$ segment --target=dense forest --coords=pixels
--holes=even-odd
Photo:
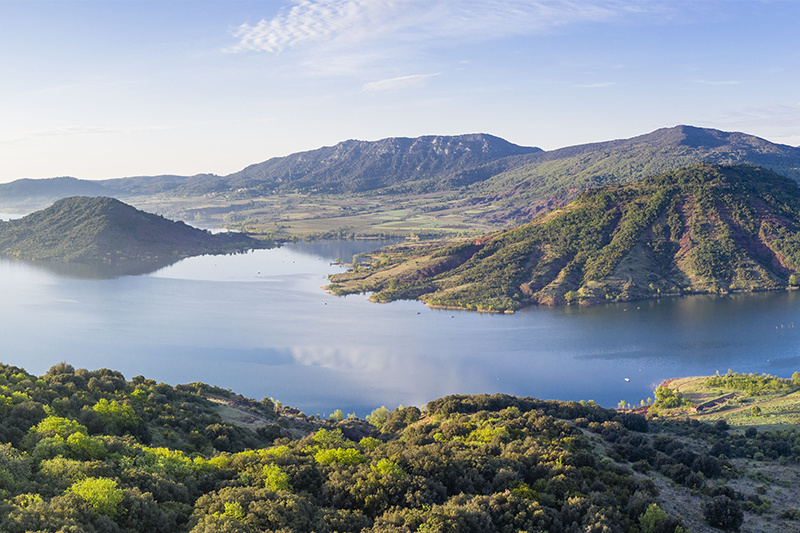
[[[366,291],[374,292],[372,299],[380,301],[419,297],[430,305],[488,311],[508,311],[532,304],[593,303],[630,300],[676,294],[785,289],[799,284],[796,272],[800,269],[800,189],[795,181],[758,167],[713,165],[703,163],[647,178],[632,184],[599,187],[586,192],[566,206],[546,214],[518,228],[459,243],[406,245],[378,252],[349,272],[333,276],[329,290],[338,294]]]
[[[364,421],[337,411],[327,420],[307,416],[272,399],[251,400],[224,389],[199,383],[171,386],[138,376],[127,381],[119,372],[106,369],[87,371],[61,362],[39,377],[16,367],[0,364],[0,530],[7,532],[370,532],[614,532],[669,533],[713,527],[733,531],[766,516],[778,530],[798,524],[798,510],[765,497],[763,475],[758,489],[738,482],[748,478],[748,460],[761,465],[782,465],[788,476],[800,458],[800,432],[735,431],[723,423],[669,422],[631,412],[617,412],[591,403],[548,401],[499,395],[451,396],[429,402],[425,407],[376,408]],[[246,426],[230,423],[230,410],[249,415]],[[691,505],[676,509],[674,494],[691,495]]]

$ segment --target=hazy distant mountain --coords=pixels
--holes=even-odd
[[[244,186],[254,186],[268,188],[315,189],[339,192],[356,192],[401,186],[410,182],[428,182],[437,188],[456,187],[471,183],[464,171],[512,156],[542,152],[540,148],[522,147],[486,133],[455,136],[427,136],[415,138],[390,138],[373,142],[350,140],[333,146],[273,159],[251,166],[227,177],[234,183]]]
[[[70,197],[58,201],[50,207],[19,219],[0,223],[0,254],[32,260],[116,263],[121,261],[177,259],[193,255],[225,253],[263,247],[265,243],[240,234],[226,233],[213,235],[180,222],[175,222],[136,209],[115,199],[103,197]]]
[[[397,258],[389,254],[387,266],[334,276],[331,290],[338,293],[371,291],[377,301],[420,296],[429,305],[484,310],[506,310],[532,303],[599,302],[635,299],[673,293],[779,289],[796,282],[800,271],[800,188],[796,182],[772,172],[754,166],[722,166],[702,163],[625,185],[609,185],[592,189],[567,205],[518,228],[460,244],[435,247],[420,251],[401,251]]]
[[[0,184],[0,196],[3,200],[20,201],[29,198],[38,198],[51,203],[58,199],[70,196],[90,196],[111,195],[112,191],[99,181],[82,180],[71,177],[59,177],[44,179],[21,179],[8,183]]]
[[[63,178],[47,180],[22,180],[0,185],[0,208],[21,210],[42,207],[61,197],[75,195],[110,195],[135,204],[140,196],[160,195],[161,210],[180,217],[202,204],[205,195],[217,195],[215,212],[225,212],[218,195],[227,195],[221,201],[246,200],[270,194],[288,192],[370,194],[376,191],[386,195],[436,191],[455,191],[453,195],[481,208],[475,216],[496,224],[523,223],[539,213],[563,204],[583,190],[609,183],[628,183],[644,177],[699,162],[730,164],[744,163],[763,167],[800,181],[800,148],[776,144],[751,135],[687,126],[660,129],[635,138],[574,146],[546,152],[536,148],[519,146],[487,134],[384,139],[377,141],[345,141],[333,146],[271,159],[226,176],[204,174],[188,177],[170,175],[121,178],[96,182]],[[171,200],[192,198],[193,205]]]

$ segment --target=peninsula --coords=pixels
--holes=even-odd
[[[683,294],[778,290],[797,285],[800,266],[800,193],[797,182],[765,169],[746,165],[730,166],[701,163],[622,185],[609,185],[589,190],[565,206],[545,214],[520,227],[468,240],[401,245],[378,251],[346,273],[334,275],[327,289],[337,295],[371,291],[374,302],[419,298],[431,306],[499,312],[515,310],[527,305],[590,304]]]
[[[180,222],[170,221],[160,216],[144,212],[113,198],[103,197],[71,197],[56,201],[52,206],[19,219],[0,223],[0,254],[16,258],[39,261],[85,263],[89,264],[104,263],[113,264],[128,261],[160,262],[198,255],[240,252],[251,249],[268,247],[271,243],[237,233],[212,234]]]

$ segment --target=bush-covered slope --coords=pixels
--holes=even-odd
[[[240,234],[222,234],[214,235],[179,222],[175,222],[138,210],[115,199],[103,197],[72,197],[57,201],[50,207],[19,219],[0,223],[0,254],[33,260],[89,262],[116,262],[124,260],[143,260],[161,258],[176,258],[211,253],[226,253],[262,247],[264,243]]]
[[[800,515],[790,505],[796,496],[789,479],[796,475],[800,449],[800,434],[796,429],[776,432],[750,430],[744,435],[729,430],[725,423],[661,422],[630,412],[618,412],[589,403],[546,401],[500,395],[450,396],[430,402],[426,408],[375,409],[367,421],[337,416],[323,422],[268,399],[257,402],[202,383],[171,386],[138,376],[127,381],[119,372],[106,369],[86,371],[61,362],[41,377],[0,363],[0,530],[6,533],[229,532],[342,533],[397,532],[510,533],[542,531],[553,533],[605,532],[668,533],[711,531],[710,525],[727,531],[752,530],[792,531]],[[226,422],[224,408],[246,413],[254,430]]]
[[[626,186],[613,185],[592,189],[563,208],[539,217],[527,225],[471,242],[400,251],[374,260],[371,267],[333,276],[330,290],[340,293],[374,290],[376,300],[419,297],[431,305],[493,311],[512,310],[530,303],[549,304],[626,300],[676,293],[779,289],[798,282],[791,276],[800,269],[800,189],[795,181],[757,167],[702,164],[648,178]]]

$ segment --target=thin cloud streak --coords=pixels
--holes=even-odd
[[[91,127],[73,127],[55,128],[28,132],[4,139],[0,139],[0,143],[7,144],[27,141],[37,139],[89,135],[112,135],[148,132],[167,131],[175,128],[168,126],[151,126],[153,127],[129,128],[113,128]]]
[[[575,88],[604,88],[616,85],[616,82],[602,82],[604,83],[584,84],[578,85],[574,85]]]
[[[382,92],[399,90],[416,87],[420,87],[425,85],[429,79],[440,74],[441,73],[431,74],[412,75],[388,79],[364,84],[362,88],[362,92]]]
[[[464,0],[296,0],[292,8],[283,10],[271,20],[264,19],[254,25],[242,24],[232,34],[240,41],[229,52],[265,51],[277,54],[285,50],[316,42],[351,44],[382,39],[390,39],[416,43],[441,40],[476,41],[542,32],[551,28],[574,23],[605,21],[627,15],[666,11],[658,2],[590,0],[579,2],[564,0],[548,0],[532,1],[516,0],[479,2]]]
[[[709,80],[695,80],[695,84],[696,83],[707,85],[738,85],[742,82],[734,80],[715,81]]]

